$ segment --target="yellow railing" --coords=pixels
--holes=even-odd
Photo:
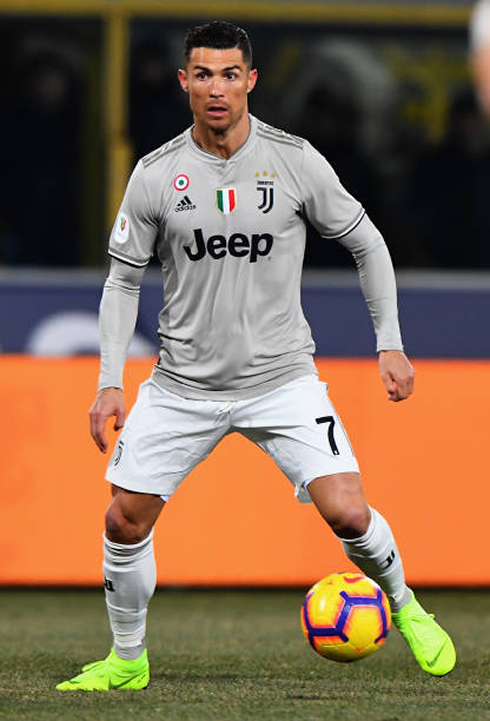
[[[408,3],[402,4],[359,2],[339,2],[335,3],[316,1],[302,2],[298,0],[270,0],[266,3],[262,0],[183,0],[0,0],[0,12],[72,15],[101,15],[110,17],[116,14],[131,16],[154,16],[174,18],[203,17],[241,18],[249,20],[284,22],[311,22],[315,21],[353,23],[448,25],[458,26],[467,21],[469,12],[468,7],[427,3]]]
[[[132,152],[128,136],[128,83],[129,43],[129,25],[127,17],[123,14],[111,13],[106,20],[104,32],[104,125],[108,156],[108,167],[106,191],[106,224],[108,228],[112,225],[123,195],[131,165]]]

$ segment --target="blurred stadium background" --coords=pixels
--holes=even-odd
[[[303,303],[316,338],[319,368],[346,423],[360,459],[370,499],[392,518],[412,583],[431,585],[488,585],[490,578],[483,536],[490,497],[485,473],[489,393],[490,214],[487,207],[490,172],[490,128],[475,102],[468,62],[468,24],[471,2],[352,2],[93,0],[0,0],[0,67],[4,171],[0,177],[0,395],[3,409],[0,434],[5,443],[1,540],[7,550],[0,565],[0,584],[98,584],[102,512],[107,498],[104,465],[88,437],[86,416],[97,378],[97,310],[107,265],[107,236],[134,161],[191,124],[187,102],[174,79],[187,27],[214,17],[235,20],[250,31],[261,79],[251,98],[251,111],[271,124],[310,139],[333,164],[347,188],[361,200],[387,240],[398,273],[401,317],[406,347],[417,368],[417,393],[406,405],[388,409],[377,374],[373,336],[350,257],[310,232],[306,258]],[[190,478],[169,508],[158,532],[161,585],[303,585],[347,564],[310,509],[297,507],[281,474],[246,442],[232,438]],[[159,269],[148,270],[127,377],[128,400],[150,370],[156,347],[156,315],[162,302]],[[36,549],[47,542],[53,550],[49,558],[39,558]],[[431,538],[429,550],[419,538]]]

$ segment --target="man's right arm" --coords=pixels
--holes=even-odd
[[[146,267],[135,267],[113,258],[109,275],[105,283],[99,311],[100,355],[101,362],[97,396],[90,410],[90,428],[92,437],[100,450],[105,453],[108,445],[104,427],[109,417],[115,416],[114,430],[119,430],[124,424],[125,410],[122,379],[128,348],[134,332],[138,311],[140,286]]]
[[[139,161],[131,176],[109,240],[109,253],[112,258],[110,272],[105,284],[99,312],[99,321],[101,352],[101,365],[97,397],[90,411],[90,424],[91,434],[100,450],[105,453],[107,449],[105,426],[108,418],[115,415],[115,431],[124,425],[125,409],[122,388],[122,376],[128,348],[134,332],[138,310],[140,285],[147,265],[152,255],[159,226],[159,221],[155,214],[145,174],[144,162]]]

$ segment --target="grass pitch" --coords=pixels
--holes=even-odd
[[[90,720],[141,721],[148,719],[241,721],[250,719],[299,720],[333,719],[391,721],[453,721],[490,719],[490,591],[420,592],[418,598],[427,609],[432,611],[452,635],[458,651],[458,663],[453,673],[443,678],[432,678],[420,670],[395,628],[384,647],[373,656],[353,664],[338,664],[321,659],[304,640],[298,618],[303,595],[302,591],[158,591],[150,606],[148,633],[152,680],[146,692],[66,693],[56,692],[55,684],[77,673],[83,664],[106,656],[110,643],[102,591],[0,591],[0,596],[0,719]]]

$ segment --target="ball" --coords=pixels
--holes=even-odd
[[[358,573],[333,573],[319,581],[309,590],[304,599],[301,611],[301,623],[304,635],[314,650],[323,657],[338,662],[352,662],[363,658],[373,653],[383,645],[387,637],[391,624],[391,613],[388,600],[382,589],[370,578]]]

